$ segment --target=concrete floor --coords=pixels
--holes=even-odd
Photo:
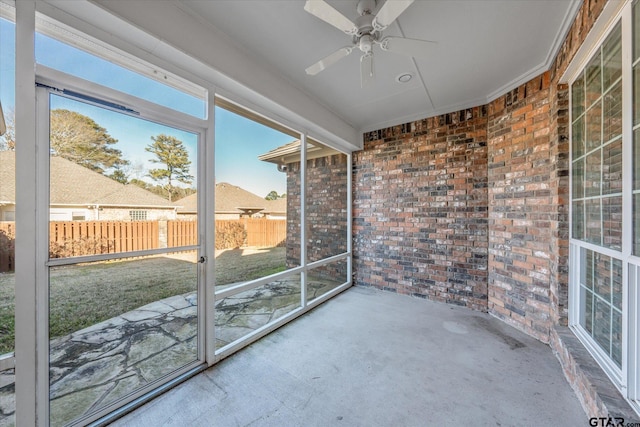
[[[114,426],[395,426],[467,425],[490,426],[587,425],[587,418],[573,392],[564,378],[559,363],[548,347],[487,315],[459,307],[426,301],[365,288],[351,288],[332,300],[175,388],[139,409],[115,422]]]

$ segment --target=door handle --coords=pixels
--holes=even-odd
[[[198,261],[198,263],[205,263],[206,261],[206,257],[202,256],[201,256]]]

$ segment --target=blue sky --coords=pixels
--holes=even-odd
[[[286,192],[286,176],[276,170],[276,165],[259,161],[256,156],[292,141],[291,137],[217,107],[215,112],[216,124],[215,130],[216,148],[216,180],[236,185],[263,197],[272,190],[282,193]],[[42,35],[36,35],[36,58],[39,63],[68,73],[201,118],[205,115],[205,102],[160,83],[137,74]],[[131,171],[135,176],[147,173],[140,170],[159,167],[149,162],[153,156],[143,149],[151,142],[151,137],[163,133],[174,136],[183,141],[192,162],[192,175],[195,175],[197,137],[193,134],[58,96],[52,96],[51,108],[66,108],[89,116],[119,142],[114,146],[123,152],[123,157],[131,162]],[[5,111],[13,109],[15,102],[14,70],[15,47],[14,24],[0,18],[0,100]]]

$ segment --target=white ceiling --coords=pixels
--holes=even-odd
[[[384,32],[384,36],[396,36],[436,41],[428,59],[415,59],[374,48],[376,81],[371,85],[360,88],[359,50],[315,76],[307,76],[305,68],[340,48],[351,44],[351,37],[304,11],[304,1],[280,0],[181,0],[179,7],[196,18],[213,26],[224,33],[240,48],[338,115],[356,129],[366,131],[483,104],[537,75],[547,70],[581,2],[573,0],[417,0]],[[351,20],[355,20],[357,0],[327,1]],[[396,76],[408,72],[415,76],[409,83],[397,83]]]

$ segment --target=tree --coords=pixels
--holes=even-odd
[[[129,182],[129,184],[135,185],[146,190],[150,190],[151,185],[148,183],[140,179],[136,178],[132,178]]]
[[[51,149],[54,154],[102,174],[108,169],[127,165],[128,161],[123,159],[121,151],[110,146],[119,142],[107,133],[106,129],[101,127],[91,118],[74,111],[63,109],[56,109],[51,111],[50,118],[50,143]]]
[[[128,183],[132,185],[135,185],[161,197],[167,197],[167,190],[164,186],[160,185],[154,185],[137,178],[132,178]],[[185,197],[197,192],[196,188],[186,187],[187,188],[179,187],[174,187],[171,194],[172,200],[177,200]]]
[[[10,109],[4,112],[5,119],[6,131],[4,135],[0,136],[0,151],[15,151],[15,113],[13,109]]]
[[[172,201],[175,191],[174,182],[176,181],[185,184],[189,184],[193,181],[194,177],[188,173],[191,162],[188,157],[188,153],[181,140],[164,134],[160,134],[155,137],[151,137],[153,142],[144,149],[153,154],[157,158],[149,160],[153,163],[162,164],[166,168],[153,169],[149,170],[149,175],[152,179],[161,184],[166,182],[164,186],[168,194],[169,201]]]
[[[108,177],[114,180],[123,184],[127,184],[128,182],[128,178],[125,172],[121,169],[118,168],[114,170],[112,174],[108,175]]]
[[[276,200],[280,197],[277,192],[278,191],[272,190],[265,197],[266,200]]]

